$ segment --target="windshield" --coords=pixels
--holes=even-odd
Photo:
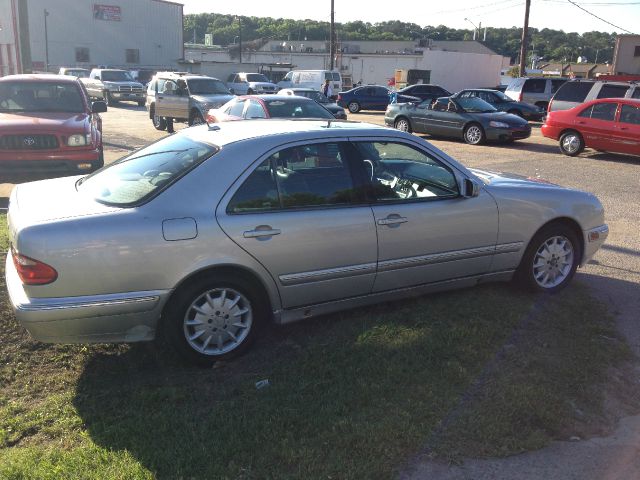
[[[36,82],[15,81],[17,82],[0,82],[0,111],[5,112],[55,112],[84,113],[86,109],[81,92],[76,83]]]
[[[486,113],[493,112],[497,111],[493,106],[483,100],[476,97],[470,98],[459,98],[455,100],[461,108],[465,111],[469,113]]]
[[[111,81],[115,82],[128,81],[134,81],[132,77],[129,72],[123,71],[119,71],[113,70],[115,71],[102,71],[101,76],[101,81]]]
[[[230,92],[223,82],[219,80],[209,79],[188,79],[187,83],[190,93],[194,95],[225,94],[230,94]]]
[[[317,102],[322,104],[331,103],[329,99],[321,92],[313,90],[309,90],[307,91],[294,91],[295,95],[302,96],[309,98]]]
[[[510,102],[513,100],[507,96],[502,92],[498,91],[493,91],[492,93],[497,96],[500,100],[508,102]]]
[[[275,118],[335,118],[330,112],[323,107],[312,101],[304,101],[304,99],[297,100],[292,97],[289,101],[278,100],[263,100],[266,106],[270,117]]]
[[[87,194],[99,202],[111,205],[123,207],[139,204],[151,198],[170,185],[208,158],[215,154],[219,149],[215,146],[195,141],[183,136],[172,135],[152,144],[78,181],[78,190]]]
[[[88,78],[90,73],[86,70],[79,69],[81,70],[67,70],[65,71],[65,75],[69,76],[73,76],[81,78]]]
[[[246,76],[247,81],[250,82],[265,82],[269,83],[268,79],[265,75],[261,74],[253,73],[248,73]]]

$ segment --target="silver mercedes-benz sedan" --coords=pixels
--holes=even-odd
[[[268,321],[283,323],[363,305],[441,290],[515,278],[533,290],[552,293],[566,286],[579,266],[590,260],[609,234],[601,204],[594,195],[536,180],[468,169],[419,137],[395,130],[361,123],[335,121],[256,120],[190,128],[156,142],[88,176],[55,179],[19,185],[12,191],[8,216],[11,249],[6,262],[7,287],[17,318],[36,340],[47,342],[128,342],[152,340],[159,331],[191,362],[206,364],[244,352]]]

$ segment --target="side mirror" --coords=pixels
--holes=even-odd
[[[107,112],[107,105],[105,101],[96,101],[91,104],[91,113],[102,113]]]
[[[480,186],[476,181],[469,178],[465,178],[464,183],[464,189],[463,196],[466,198],[471,198],[479,196],[480,192]]]

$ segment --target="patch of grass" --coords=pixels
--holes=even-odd
[[[251,352],[240,359],[204,370],[184,366],[172,353],[152,344],[71,346],[36,344],[15,323],[4,297],[0,295],[0,478],[195,478],[315,478],[366,479],[389,478],[409,458],[426,447],[443,455],[508,453],[543,445],[555,434],[575,425],[575,408],[597,417],[603,396],[590,386],[602,379],[607,368],[629,357],[602,308],[577,286],[538,305],[539,297],[521,294],[501,284],[432,296],[354,311],[267,331]],[[256,390],[255,381],[270,380],[270,387]]]
[[[9,246],[8,232],[7,223],[6,213],[0,212],[0,253],[8,250]]]

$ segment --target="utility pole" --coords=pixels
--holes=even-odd
[[[45,72],[49,72],[49,62],[48,41],[47,17],[49,16],[49,12],[45,9],[44,10],[44,18],[45,40]]]
[[[335,47],[334,14],[334,0],[331,0],[331,5],[330,28],[330,70],[333,70],[334,66]]]
[[[241,19],[240,17],[236,17],[238,18],[239,30],[239,62],[241,65],[242,61],[242,28]]]
[[[521,41],[520,57],[519,74],[520,77],[525,76],[526,70],[526,59],[528,31],[529,16],[531,0],[526,0],[524,24]]]

